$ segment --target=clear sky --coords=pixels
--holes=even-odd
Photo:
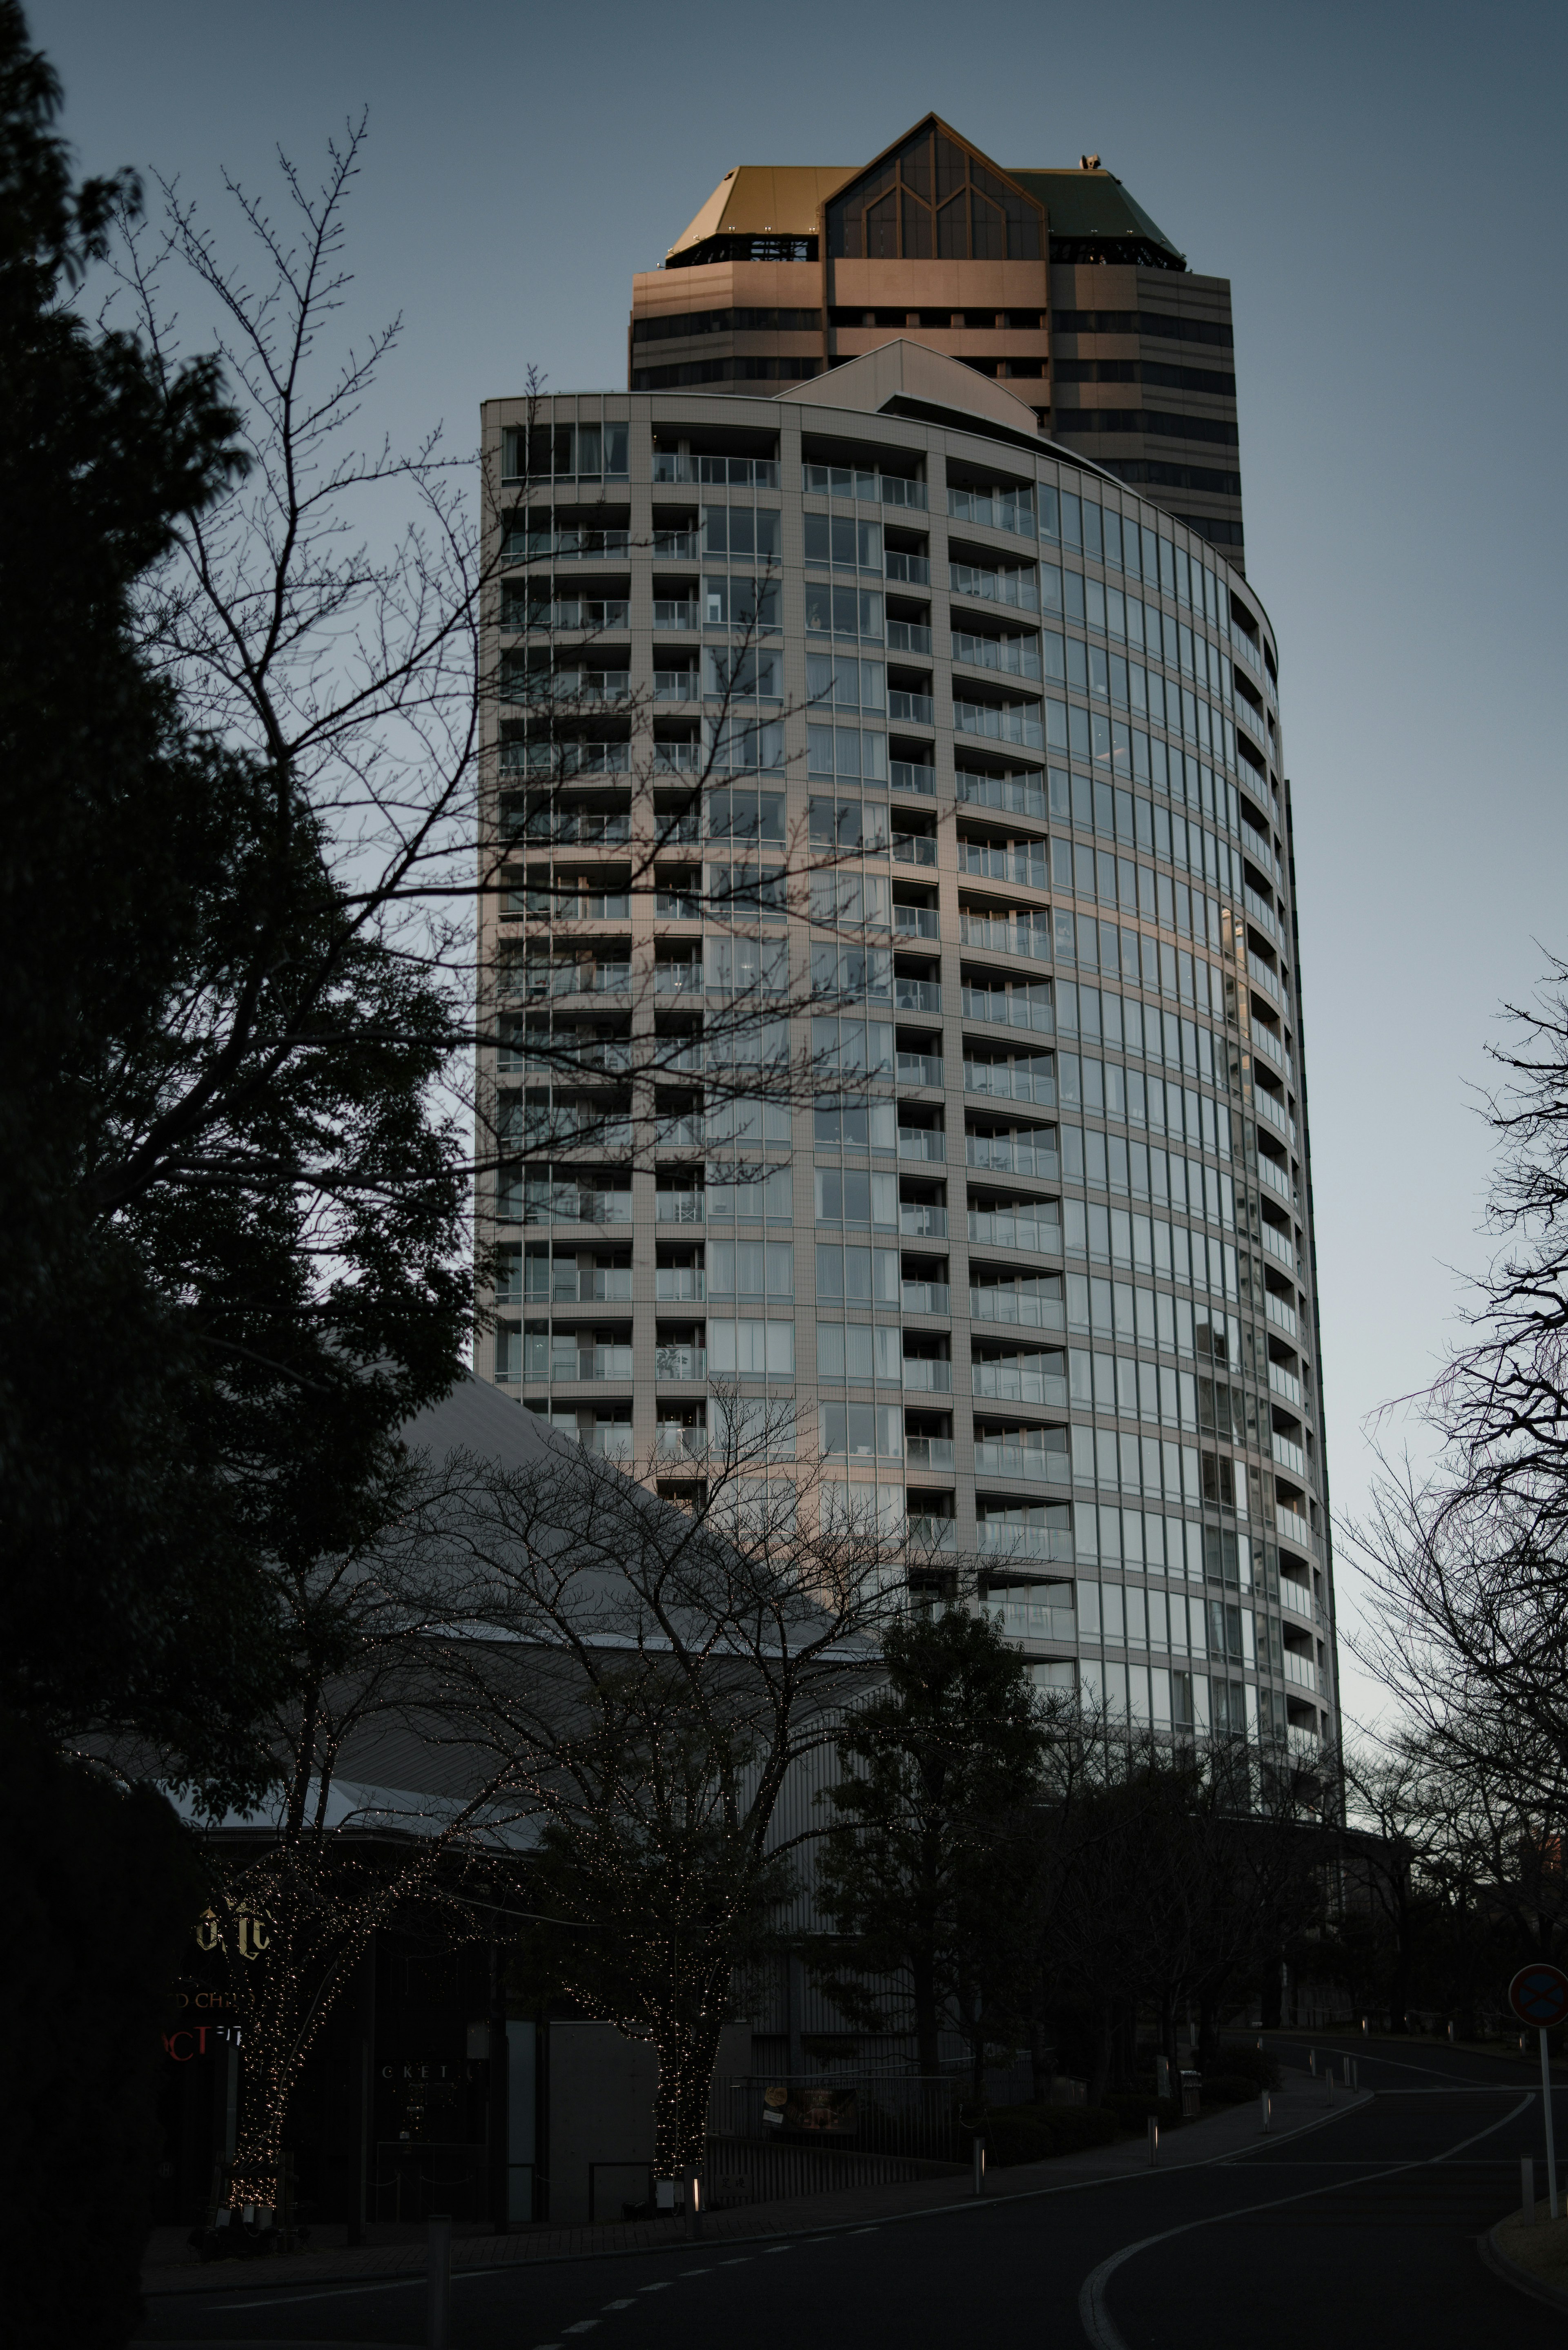
[[[519,390],[530,362],[558,390],[623,385],[630,274],[652,265],[732,164],[862,161],[933,107],[1004,165],[1069,163],[1096,150],[1199,269],[1232,279],[1250,576],[1276,621],[1295,814],[1329,1453],[1336,1516],[1355,1513],[1368,1477],[1367,1415],[1428,1381],[1453,1332],[1460,1270],[1479,1264],[1490,1146],[1473,1108],[1500,1002],[1529,991],[1547,947],[1568,952],[1568,801],[1552,728],[1564,724],[1563,130],[1568,13],[1561,5],[797,5],[733,9],[402,0],[34,0],[30,23],[67,81],[67,128],[88,170],[136,162],[218,207],[223,167],[261,184],[277,142],[311,165],[347,116],[369,104],[372,132],[353,232],[361,320],[401,311],[407,338],[389,385],[389,421],[406,429],[439,418],[466,445],[481,398]],[[1372,1712],[1378,1692],[1349,1670],[1349,1709]],[[1341,1567],[1341,1617],[1355,1618],[1355,1591]]]

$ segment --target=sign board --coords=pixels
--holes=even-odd
[[[1521,1969],[1510,1983],[1508,1997],[1514,2014],[1525,2024],[1542,2030],[1553,2028],[1568,2019],[1568,1974],[1550,1962],[1537,1961]]]

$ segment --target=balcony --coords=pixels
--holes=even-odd
[[[927,484],[921,481],[883,474],[871,468],[837,466],[807,462],[803,467],[803,484],[806,494],[884,504],[923,512],[929,510]]]
[[[940,983],[936,981],[913,979],[895,974],[893,984],[895,1011],[938,1014],[941,1012],[941,993]]]
[[[1296,1544],[1302,1550],[1311,1553],[1314,1546],[1308,1520],[1282,1504],[1276,1503],[1277,1528],[1281,1536]]]
[[[1247,911],[1272,938],[1278,934],[1278,926],[1274,907],[1249,885],[1244,885],[1244,900]]]
[[[630,773],[629,743],[568,740],[556,743],[502,743],[499,763],[501,775],[547,777],[553,775],[564,777],[583,775],[619,775]]]
[[[936,941],[940,936],[940,915],[937,908],[896,903],[893,908],[894,926],[899,936]]]
[[[653,611],[653,625],[655,631],[665,630],[694,632],[701,627],[700,606],[695,599],[655,598]]]
[[[899,1051],[896,1060],[897,1080],[899,1085],[940,1087],[943,1083],[943,1062],[940,1055],[926,1055]]]
[[[1252,980],[1277,1003],[1282,1001],[1282,990],[1279,978],[1256,952],[1249,947],[1247,957],[1248,968]]]
[[[1052,1140],[1036,1143],[1025,1134],[966,1134],[966,1164],[978,1170],[1018,1175],[1035,1180],[1059,1180],[1060,1162],[1054,1144],[1054,1131],[1050,1129]]]
[[[1044,749],[1044,727],[1036,705],[1018,703],[995,705],[964,702],[954,698],[954,731],[1036,749]]]
[[[1039,960],[1051,960],[1049,916],[1042,909],[1037,919],[1028,914],[1010,920],[973,914],[961,910],[961,942],[987,951],[1001,952]]]
[[[633,1351],[630,1345],[602,1345],[562,1352],[557,1342],[553,1346],[548,1377],[554,1381],[600,1382],[629,1382],[633,1377]],[[532,1378],[543,1375],[538,1370],[529,1369],[524,1377]]]
[[[719,456],[707,456],[657,450],[653,455],[652,481],[655,484],[696,483],[777,489],[780,484],[777,461]]]
[[[1033,612],[1039,609],[1036,573],[1033,566],[1004,569],[989,569],[954,562],[950,565],[950,585],[953,593]]]
[[[656,1378],[662,1381],[702,1380],[707,1377],[708,1356],[706,1348],[689,1345],[659,1346],[655,1354]]]
[[[953,1552],[956,1548],[956,1523],[952,1518],[910,1512],[906,1520],[907,1539],[911,1547],[926,1552]]]
[[[918,762],[893,760],[889,765],[890,786],[893,792],[926,795],[935,795],[934,765]]]
[[[655,993],[660,995],[690,995],[704,993],[706,984],[704,967],[699,963],[669,962],[657,964],[655,968]]]
[[[951,1472],[954,1468],[954,1449],[952,1438],[911,1436],[906,1439],[906,1459],[909,1469],[931,1472]]]
[[[900,1202],[898,1229],[901,1238],[946,1238],[949,1230],[947,1211],[942,1205],[924,1202]]]
[[[652,550],[655,560],[697,560],[701,551],[700,533],[694,530],[662,530],[656,528],[653,534]]]
[[[656,1191],[656,1222],[701,1226],[704,1221],[704,1193],[700,1190],[660,1190]]]
[[[1028,1059],[1012,1062],[979,1062],[966,1058],[964,1065],[964,1090],[990,1097],[1023,1101],[1041,1107],[1055,1107],[1056,1088],[1054,1076],[1043,1070],[1035,1071]]]
[[[906,1314],[914,1313],[948,1316],[950,1313],[950,1288],[945,1282],[921,1281],[905,1278],[902,1283],[902,1309]]]
[[[556,962],[527,962],[515,969],[513,976],[522,983],[520,992],[531,998],[556,997],[577,994],[628,993],[631,986],[630,963],[591,963],[566,961]]]
[[[972,1318],[1061,1333],[1065,1331],[1064,1306],[1061,1299],[1035,1295],[1018,1284],[971,1285],[970,1310]]]
[[[1295,1407],[1298,1410],[1302,1409],[1303,1394],[1301,1379],[1271,1360],[1268,1367],[1268,1384],[1270,1390]]]
[[[656,1266],[656,1298],[659,1303],[679,1302],[700,1303],[705,1300],[705,1270],[701,1267],[681,1266]]]
[[[1283,1671],[1286,1681],[1295,1687],[1315,1694],[1318,1685],[1318,1676],[1314,1664],[1306,1657],[1287,1648],[1283,1652]]]
[[[979,637],[954,630],[952,638],[952,660],[1001,673],[1016,675],[1037,681],[1042,679],[1042,667],[1037,639],[1023,637],[1005,638]]]
[[[1271,1430],[1271,1448],[1273,1460],[1293,1476],[1304,1479],[1306,1472],[1305,1454],[1303,1446],[1276,1430]]]
[[[656,775],[700,775],[703,770],[703,756],[701,744],[693,743],[663,743],[656,741],[653,746],[652,771]],[[699,837],[695,816],[681,820],[682,828],[673,831],[660,830],[665,844],[674,840],[695,841]]]
[[[979,1359],[972,1364],[972,1395],[977,1398],[1068,1408],[1066,1376],[1035,1369],[1015,1362]]]
[[[961,802],[1028,816],[1044,824],[1047,819],[1047,796],[1044,785],[1031,776],[982,775],[960,769],[955,778],[956,797]]]
[[[888,550],[885,558],[885,577],[888,581],[929,587],[930,582],[930,565],[927,557],[895,550]]]
[[[504,609],[501,626],[506,631],[587,630],[602,631],[624,629],[629,626],[629,602],[621,598],[571,598],[550,603],[529,604],[524,613]]]
[[[949,486],[949,518],[1035,539],[1038,535],[1033,495],[1030,489],[996,488],[981,491]]]
[[[1256,1170],[1261,1183],[1281,1200],[1293,1213],[1295,1206],[1294,1188],[1288,1172],[1260,1151],[1256,1164]]]
[[[950,1393],[952,1385],[950,1360],[905,1356],[903,1362],[903,1386],[906,1391],[919,1391],[939,1393]]]
[[[1059,1449],[1012,1440],[977,1440],[974,1451],[974,1465],[977,1477],[998,1476],[1025,1481],[1066,1484],[1071,1482],[1070,1456],[1064,1445]]]
[[[893,861],[934,868],[938,860],[936,838],[932,836],[895,833],[893,838]]]
[[[705,1428],[690,1427],[679,1422],[662,1422],[658,1428],[656,1440],[657,1454],[660,1460],[704,1460],[708,1451],[708,1437]]]
[[[1074,1538],[1071,1530],[1014,1524],[995,1519],[981,1518],[977,1523],[977,1548],[983,1554],[1011,1557],[1029,1557],[1072,1564],[1075,1556]]]
[[[1265,1292],[1265,1319],[1293,1339],[1299,1339],[1298,1317],[1293,1308],[1272,1292]]]
[[[1061,1223],[1054,1202],[1033,1212],[1025,1211],[969,1211],[968,1222],[970,1243],[1062,1255],[1063,1251]]]
[[[992,1602],[984,1611],[1006,1638],[1042,1641],[1073,1646],[1076,1639],[1076,1615],[1073,1607],[1059,1608],[1042,1603],[1010,1601],[999,1605]]]
[[[1250,1032],[1251,1042],[1256,1049],[1261,1050],[1280,1072],[1287,1083],[1293,1082],[1290,1058],[1280,1041],[1259,1021],[1254,1020]]]
[[[1296,1259],[1294,1248],[1290,1241],[1272,1224],[1265,1222],[1261,1225],[1261,1237],[1264,1251],[1293,1276],[1296,1270]]]
[[[888,698],[888,717],[890,723],[915,723],[924,726],[934,726],[934,702],[931,696],[894,690],[889,691]]]
[[[527,814],[517,836],[526,842],[543,841],[561,846],[618,846],[630,843],[632,824],[628,813],[576,812],[565,814],[543,809]]]
[[[549,559],[565,561],[625,558],[629,553],[630,535],[628,529],[598,529],[584,527],[569,527],[553,531],[530,531],[524,534],[510,533],[502,550],[504,559],[532,561]]]
[[[693,702],[701,699],[701,683],[698,672],[692,669],[656,671],[654,680],[654,701],[659,702]]]
[[[945,1132],[938,1129],[900,1128],[898,1131],[898,1156],[901,1160],[946,1163]]]
[[[904,621],[889,620],[887,625],[887,644],[889,651],[900,651],[932,656],[932,633],[929,628]]]

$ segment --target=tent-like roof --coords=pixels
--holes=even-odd
[[[1010,177],[1046,207],[1052,238],[1099,238],[1140,239],[1158,245],[1179,260],[1184,257],[1115,174],[1103,168],[1033,167],[1023,169],[1008,168]]]
[[[668,252],[675,255],[719,234],[805,236],[815,234],[819,205],[860,166],[836,167],[803,165],[779,166],[746,165],[730,171]]]

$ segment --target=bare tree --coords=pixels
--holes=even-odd
[[[838,1711],[881,1671],[876,1638],[906,1603],[902,1550],[844,1504],[848,1492],[795,1462],[792,1415],[728,1398],[686,1508],[678,1508],[601,1458],[560,1444],[535,1470],[503,1469],[478,1460],[461,1465],[444,1517],[455,1577],[471,1586],[501,1641],[472,1646],[452,1735],[483,1752],[545,1823],[531,1879],[549,1891],[536,1905],[574,1929],[534,1937],[530,1962],[584,2007],[658,2049],[654,2163],[660,2178],[702,2162],[711,2080],[736,1967],[750,1955],[783,1893],[802,1833],[783,1829],[778,1807],[789,1776],[831,1741]]]

